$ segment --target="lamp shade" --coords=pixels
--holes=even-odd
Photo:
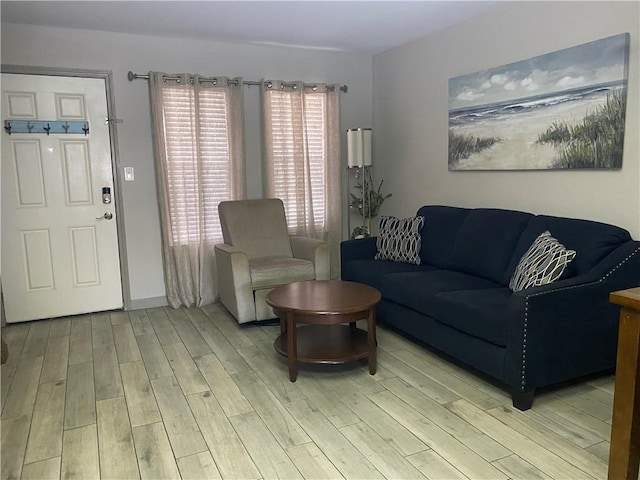
[[[347,130],[347,150],[348,168],[368,166],[372,165],[371,140],[372,131],[371,128],[356,128]]]

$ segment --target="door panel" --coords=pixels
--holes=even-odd
[[[122,308],[122,292],[109,132],[106,122],[107,110],[105,81],[101,79],[31,75],[2,74],[3,102],[2,119],[8,120],[83,121],[89,125],[89,134],[12,133],[2,132],[2,263],[3,289],[7,322],[15,322]],[[111,188],[111,203],[103,203],[102,187]]]

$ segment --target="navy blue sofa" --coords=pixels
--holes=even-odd
[[[514,406],[522,411],[531,407],[536,389],[614,368],[616,359],[619,308],[608,301],[610,292],[640,285],[640,242],[631,239],[629,232],[619,227],[592,221],[531,214],[517,211],[494,209],[471,209],[443,206],[423,206],[416,213],[425,219],[421,234],[420,266],[375,259],[376,237],[344,241],[341,245],[341,279],[369,284],[381,292],[383,299],[377,308],[377,319],[501,382],[511,392]],[[538,235],[546,230],[577,254],[560,279],[550,284],[513,292],[507,286],[520,259]]]

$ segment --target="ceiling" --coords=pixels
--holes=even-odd
[[[1,0],[0,5],[2,22],[115,32],[204,39],[227,42],[269,44],[372,54],[381,52],[483,13],[494,7],[497,1],[417,1],[310,1],[304,0],[286,1],[19,1]]]

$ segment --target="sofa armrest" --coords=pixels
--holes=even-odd
[[[300,236],[290,235],[290,240],[292,251],[294,257],[311,261],[314,266],[316,280],[328,280],[330,275],[330,269],[329,246],[328,242]]]
[[[521,313],[520,318],[509,327],[505,365],[505,378],[508,384],[524,391],[556,383],[590,373],[609,369],[615,366],[616,357],[619,307],[609,302],[609,292],[640,285],[640,242],[628,242],[603,259],[586,274],[514,293],[511,300],[513,308]]]
[[[248,258],[242,251],[227,244],[218,244],[214,246],[216,263],[218,290],[221,302],[236,318],[240,323],[256,320],[255,305],[251,281]]]
[[[340,245],[341,263],[343,264],[352,260],[359,260],[374,259],[377,249],[377,237],[366,237],[366,238],[342,241]]]

